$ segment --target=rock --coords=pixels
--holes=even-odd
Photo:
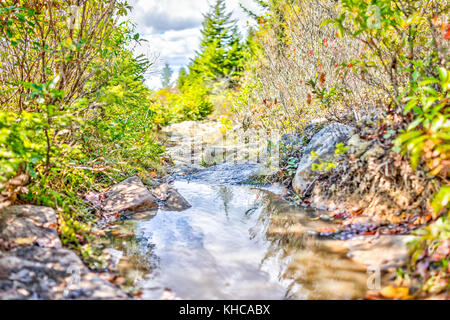
[[[310,124],[308,126],[307,125],[303,131],[303,135],[305,136],[307,140],[309,140],[317,133],[325,127],[328,121],[324,118],[320,118],[318,119],[312,120]]]
[[[325,214],[323,214],[319,216],[320,220],[327,221],[331,221],[332,219],[329,215]]]
[[[375,146],[371,148],[361,156],[361,160],[363,161],[367,161],[370,159],[377,159],[384,155],[385,154],[385,150],[378,144],[375,145]]]
[[[136,212],[142,212],[158,207],[158,204],[155,198],[138,177],[134,176],[125,180],[120,183],[113,186],[105,195],[106,199],[102,201],[102,208],[104,211],[115,212],[121,212],[125,211]]]
[[[127,299],[126,294],[111,284],[92,273],[85,267],[78,256],[73,252],[67,249],[57,248],[42,248],[34,246],[30,247],[20,247],[7,252],[0,252],[0,300],[21,299],[52,299]]]
[[[9,207],[0,211],[0,240],[16,242],[16,247],[6,252],[0,251],[0,300],[15,299],[124,299],[128,296],[119,289],[89,271],[75,253],[67,249],[61,248],[61,242],[56,231],[57,213],[52,208],[25,205]],[[30,238],[34,241],[24,241]]]
[[[189,203],[177,190],[173,189],[170,192],[168,197],[163,208],[164,210],[169,211],[183,211],[188,209],[192,207]]]
[[[151,191],[158,199],[165,202],[163,209],[167,211],[182,211],[188,209],[192,207],[186,199],[176,190],[172,188],[167,184],[163,184],[156,188]]]
[[[97,192],[93,191],[89,191],[85,196],[85,199],[89,202],[96,208],[97,208],[101,209],[102,205],[101,200],[100,201],[101,194]]]
[[[360,138],[359,134],[355,134],[348,140],[347,144],[349,148],[349,152],[358,156],[362,155],[369,148],[372,143],[372,142],[364,140]]]
[[[283,134],[281,138],[281,146],[288,147],[286,148],[292,149],[293,152],[298,151],[299,151],[303,148],[304,144],[304,137],[299,135],[287,134]]]
[[[0,210],[0,238],[7,241],[18,242],[22,239],[35,239],[40,246],[61,247],[61,245],[56,228],[57,220],[57,214],[52,208],[26,205],[24,206],[13,206]]]
[[[303,155],[301,159],[292,183],[294,190],[299,194],[303,193],[314,178],[314,173],[312,170],[312,164],[318,160],[310,159],[311,152],[315,151],[322,161],[331,161],[335,153],[337,143],[344,143],[349,139],[349,135],[352,130],[352,128],[348,126],[339,124],[332,124],[327,126],[317,133],[313,137],[303,151]]]
[[[143,184],[151,188],[153,188],[158,186],[162,183],[157,179],[156,179],[154,175],[148,173],[144,173],[142,177],[142,180]]]

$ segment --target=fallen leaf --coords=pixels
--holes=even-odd
[[[413,297],[409,295],[409,288],[400,287],[398,288],[391,286],[387,286],[380,291],[380,294],[384,297],[392,299],[401,300],[408,300],[413,299]]]
[[[355,210],[352,212],[353,217],[354,216],[358,216],[362,214],[364,210],[365,209],[359,208]]]
[[[317,231],[320,233],[332,233],[336,232],[336,229],[332,227],[321,227],[323,228],[319,228]]]
[[[125,282],[125,278],[123,277],[117,277],[116,280],[115,278],[113,283],[117,285],[121,285],[122,284]]]

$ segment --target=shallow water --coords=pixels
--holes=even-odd
[[[177,178],[173,185],[188,201],[193,207],[183,212],[172,212],[160,210],[153,216],[135,217],[116,225],[122,236],[111,236],[107,246],[122,250],[125,255],[119,264],[119,270],[131,283],[134,288],[142,290],[142,299],[158,299],[170,290],[172,297],[187,299],[357,299],[366,295],[367,270],[349,260],[337,241],[318,239],[313,231],[319,228],[332,225],[316,218],[322,213],[310,209],[291,206],[279,194],[282,190],[276,187],[265,189],[239,184],[252,175],[257,168],[247,164],[227,164],[205,169],[195,174]]]

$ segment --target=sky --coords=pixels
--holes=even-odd
[[[191,58],[195,57],[195,51],[199,48],[201,32],[200,32],[203,19],[203,14],[207,13],[210,5],[216,2],[214,0],[133,0],[128,2],[133,6],[133,10],[130,16],[131,21],[137,24],[137,31],[144,39],[149,40],[140,46],[135,48],[135,55],[143,54],[156,61],[154,68],[146,75],[147,81],[147,85],[152,89],[156,89],[161,87],[160,76],[160,72],[166,62],[170,65],[174,73],[172,80],[176,80],[180,68],[189,64]],[[227,11],[233,11],[233,18],[238,20],[238,25],[242,34],[245,34],[247,23],[251,21],[239,5],[240,2],[252,10],[256,9],[254,2],[250,0],[226,0]]]

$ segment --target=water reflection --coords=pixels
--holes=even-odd
[[[136,236],[124,241],[113,236],[115,245],[125,252],[126,258],[122,266],[122,273],[134,275],[135,286],[143,290],[143,298],[158,299],[167,287],[177,296],[186,299],[354,299],[364,296],[367,276],[363,268],[351,262],[333,241],[317,240],[311,231],[328,224],[313,218],[316,212],[291,206],[274,193],[245,186],[209,185],[196,182],[177,181],[174,186],[192,204],[192,208],[182,212],[160,211],[151,219],[125,221],[119,227]]]

